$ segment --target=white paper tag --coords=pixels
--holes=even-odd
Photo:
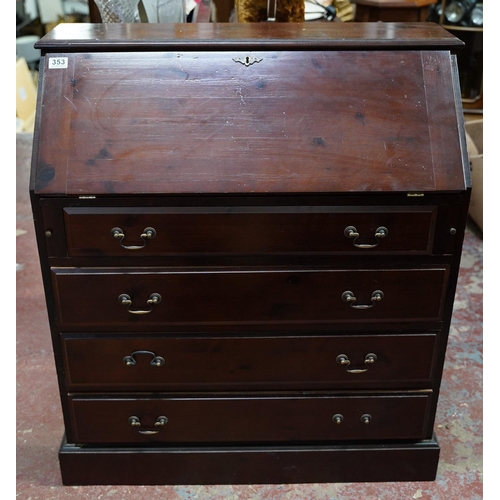
[[[51,69],[64,69],[68,68],[68,57],[49,57],[48,62],[48,68]]]

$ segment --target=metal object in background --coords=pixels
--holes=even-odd
[[[457,26],[474,28],[483,27],[483,4],[482,0],[437,0],[435,4],[430,7],[428,21],[435,22],[447,26]]]
[[[458,1],[452,1],[446,8],[444,12],[445,17],[449,23],[458,23],[462,20],[464,16],[466,11],[465,7],[463,3]]]
[[[457,52],[457,58],[463,107],[469,113],[482,113],[483,105],[483,0],[436,0],[429,13],[428,21],[438,23],[460,39],[465,43],[465,49]]]
[[[483,4],[478,2],[472,10],[470,16],[470,20],[472,25],[478,27],[482,27],[483,25]]]

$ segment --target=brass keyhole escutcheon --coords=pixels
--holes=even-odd
[[[237,57],[233,58],[233,62],[238,62],[242,64],[247,67],[252,65],[252,64],[261,62],[262,58],[246,56],[244,57]]]

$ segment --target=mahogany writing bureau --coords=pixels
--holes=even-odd
[[[36,44],[42,51],[32,167],[31,196],[66,431],[59,453],[64,484],[200,484],[434,480],[440,452],[433,428],[458,271],[470,189],[456,61],[452,53],[462,43],[435,24],[294,23],[214,24],[61,24]]]

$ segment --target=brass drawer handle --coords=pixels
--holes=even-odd
[[[372,304],[356,305],[355,303],[357,299],[351,291],[344,291],[341,297],[343,301],[348,302],[351,307],[355,309],[368,309],[374,307],[376,303],[381,301],[384,297],[384,293],[380,290],[375,290],[371,296],[371,300]]]
[[[118,298],[118,300],[122,305],[127,306],[128,313],[139,315],[145,314],[149,314],[153,310],[153,306],[160,303],[162,299],[160,294],[156,293],[152,293],[146,303],[151,306],[149,310],[131,310],[132,301],[131,297],[127,294],[121,294]]]
[[[339,354],[336,359],[337,363],[346,367],[346,372],[354,374],[359,374],[368,371],[369,365],[373,364],[378,359],[375,353],[370,353],[365,356],[364,363],[366,366],[366,368],[347,368],[351,363],[347,355],[343,354]]]
[[[119,239],[120,246],[125,249],[130,250],[139,250],[145,247],[148,240],[153,239],[156,235],[156,230],[151,227],[146,227],[140,236],[144,243],[143,245],[124,245],[123,242],[125,235],[123,231],[118,227],[114,227],[111,231],[111,236],[116,239]]]
[[[379,243],[381,239],[385,238],[388,234],[388,229],[383,226],[377,228],[374,236],[377,240],[375,244],[371,244],[357,243],[357,241],[360,236],[355,226],[347,226],[344,231],[344,235],[348,238],[353,239],[353,245],[358,248],[364,249],[368,249],[376,247]]]
[[[164,416],[159,416],[156,421],[154,425],[155,425],[156,429],[138,429],[138,433],[146,435],[155,434],[159,433],[162,427],[168,423],[168,418]],[[136,416],[130,416],[128,420],[129,424],[133,427],[137,427],[137,428],[141,427],[140,419]]]
[[[153,356],[153,358],[150,362],[151,366],[160,367],[164,365],[165,361],[163,357],[155,355],[155,353],[150,351],[142,350],[138,350],[140,351],[135,351],[129,355],[124,357],[123,361],[126,366],[134,366],[137,362],[134,356],[138,354],[147,354]]]
[[[333,423],[337,424],[341,424],[343,422],[344,418],[342,414],[335,414],[332,418]],[[372,420],[372,418],[370,414],[363,414],[360,419],[363,424],[369,424]]]

